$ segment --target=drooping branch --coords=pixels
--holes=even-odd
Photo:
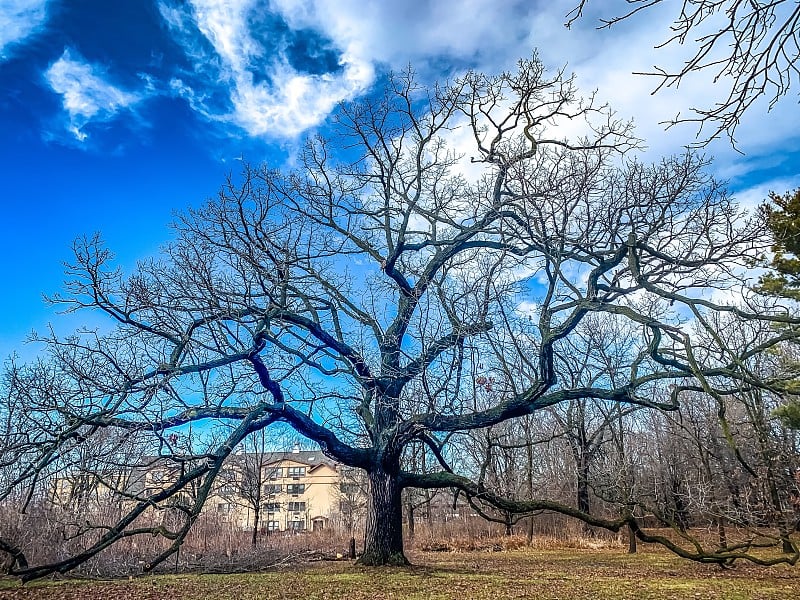
[[[639,540],[648,543],[656,543],[667,548],[680,557],[702,563],[721,564],[731,564],[737,560],[744,560],[763,566],[771,566],[781,564],[795,565],[800,559],[800,551],[766,558],[739,548],[706,550],[697,540],[693,540],[692,548],[688,549],[664,536],[650,533],[642,528],[635,517],[629,512],[616,519],[607,519],[591,515],[568,505],[548,500],[515,500],[503,497],[482,486],[462,476],[444,470],[436,473],[421,474],[405,472],[401,474],[402,486],[426,489],[450,488],[459,490],[465,494],[471,502],[477,501],[494,508],[516,515],[529,515],[544,511],[565,515],[579,520],[591,526],[617,532],[627,525]],[[759,546],[754,542],[752,546]]]

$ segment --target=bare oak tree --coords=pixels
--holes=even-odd
[[[456,488],[473,502],[513,515],[552,510],[613,531],[629,526],[643,541],[660,541],[685,557],[710,563],[745,558],[760,562],[796,561],[797,554],[768,559],[737,549],[686,548],[644,531],[630,511],[608,519],[548,500],[506,498],[458,470],[457,439],[460,433],[494,426],[566,402],[580,399],[672,410],[686,386],[719,395],[765,385],[729,347],[697,346],[686,319],[702,322],[713,332],[713,314],[725,312],[735,319],[794,323],[788,316],[714,303],[710,291],[735,287],[752,256],[766,245],[762,222],[747,220],[718,183],[705,173],[706,161],[691,153],[646,166],[621,154],[635,144],[627,124],[616,122],[605,109],[576,98],[572,81],[558,74],[548,78],[536,58],[521,62],[518,71],[491,77],[475,73],[431,90],[419,88],[411,75],[395,77],[380,98],[340,107],[328,136],[309,140],[292,171],[249,167],[203,207],[188,212],[175,224],[176,239],[127,278],[112,265],[110,252],[95,238],[78,242],[65,293],[53,299],[67,310],[104,315],[111,324],[67,337],[42,335],[48,358],[17,373],[9,405],[26,407],[17,421],[47,423],[30,436],[11,440],[19,471],[6,489],[37,488],[39,474],[56,465],[65,451],[108,430],[154,449],[161,460],[184,466],[178,477],[153,490],[127,490],[128,510],[120,520],[96,527],[81,552],[57,561],[33,565],[10,539],[0,546],[15,558],[12,572],[25,580],[73,568],[120,539],[143,533],[162,535],[169,543],[147,569],[174,553],[198,515],[224,463],[247,436],[281,421],[320,446],[331,458],[364,471],[370,488],[363,564],[404,564],[401,492],[406,488]],[[578,325],[594,313],[614,313],[637,338],[637,353],[616,376],[570,381],[561,371]],[[201,455],[188,455],[171,443],[171,434],[190,424],[220,438]],[[192,483],[197,489],[176,526],[155,525],[146,518]],[[412,444],[426,444],[439,467],[418,473],[403,468],[404,451]],[[747,352],[764,352],[791,336],[787,326]],[[670,396],[653,395],[667,382],[676,382]],[[451,144],[468,137],[463,149]]]

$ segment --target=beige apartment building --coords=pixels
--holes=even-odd
[[[219,477],[219,484],[207,501],[205,511],[212,510],[241,529],[252,529],[255,524],[257,506],[259,513],[259,529],[270,532],[285,531],[319,531],[330,527],[332,522],[340,515],[342,499],[341,485],[343,467],[319,451],[305,451],[296,446],[293,451],[258,454],[241,454],[234,456]]]
[[[258,529],[263,532],[306,531],[321,531],[349,520],[351,528],[355,512],[360,511],[366,503],[361,487],[354,484],[353,470],[334,461],[318,450],[303,450],[296,444],[291,452],[243,452],[230,457],[218,475],[211,493],[205,503],[203,513],[207,516],[221,519],[238,529],[252,530],[258,520]],[[54,481],[52,501],[64,507],[102,508],[116,502],[121,505],[129,501],[130,495],[148,495],[163,489],[179,478],[179,471],[175,464],[156,457],[144,460],[129,472],[109,471],[104,473],[76,471],[69,476],[63,475]],[[112,490],[124,490],[125,494],[118,494]],[[191,489],[183,492],[191,495]]]

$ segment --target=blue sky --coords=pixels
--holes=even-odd
[[[509,68],[536,48],[547,66],[575,71],[583,93],[596,92],[624,117],[634,117],[650,158],[677,151],[695,138],[691,125],[664,131],[659,122],[708,101],[723,91],[705,76],[687,79],[680,88],[651,96],[655,81],[630,73],[650,70],[654,64],[678,64],[686,49],[653,49],[668,36],[669,10],[660,8],[608,31],[596,31],[598,10],[613,10],[606,1],[590,4],[586,16],[567,31],[564,17],[578,0],[549,2],[502,0],[429,0],[373,2],[350,0],[153,0],[49,0],[0,0],[0,180],[2,184],[0,330],[0,356],[18,350],[27,357],[35,350],[20,345],[28,332],[60,321],[41,295],[59,291],[73,238],[99,231],[124,268],[155,252],[168,237],[172,214],[214,195],[227,174],[238,172],[242,160],[288,165],[303,137],[323,127],[338,102],[372,94],[385,73],[413,65],[424,82],[432,82],[474,68],[492,73]],[[744,204],[755,206],[771,189],[781,192],[800,185],[800,113],[795,89],[768,113],[765,102],[755,104],[738,130],[739,155],[723,139],[706,150],[716,158],[714,168]]]

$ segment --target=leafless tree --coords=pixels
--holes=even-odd
[[[745,386],[722,403],[716,398],[717,413],[721,421],[723,434],[733,450],[733,460],[738,476],[737,488],[747,490],[738,507],[740,511],[739,521],[771,524],[777,528],[783,551],[789,553],[796,551],[789,535],[800,521],[800,515],[792,501],[798,492],[794,475],[800,467],[800,456],[793,450],[795,433],[784,427],[780,420],[773,417],[773,412],[780,404],[781,383],[787,375],[782,368],[782,352],[778,351],[766,354],[757,354],[747,359],[747,369],[773,384],[765,388],[752,388]],[[720,316],[720,323],[713,328],[721,331],[719,337],[725,345],[736,348],[739,353],[758,344],[764,337],[770,335],[762,323],[732,323]]]
[[[595,386],[599,380],[608,380],[610,386],[615,388],[618,380],[624,380],[626,372],[642,348],[633,346],[639,341],[633,333],[631,324],[607,314],[589,315],[576,329],[568,343],[570,350],[559,357],[561,377],[567,386],[575,388]],[[639,407],[604,402],[589,398],[571,400],[550,409],[560,428],[560,435],[566,438],[574,461],[577,508],[585,513],[590,514],[591,472],[597,457],[620,434],[613,429],[623,417]]]
[[[338,501],[338,515],[344,529],[351,538],[355,538],[356,526],[363,521],[366,514],[366,499],[368,495],[368,485],[363,471],[349,467],[341,467],[339,486],[335,496]]]
[[[690,542],[696,541],[695,527],[716,527],[719,548],[731,549],[739,545],[779,545],[784,552],[794,556],[797,550],[790,536],[798,523],[796,471],[799,458],[794,432],[785,428],[771,413],[779,404],[779,394],[786,376],[780,369],[781,347],[770,353],[749,352],[775,333],[767,323],[760,321],[739,321],[724,315],[714,315],[715,324],[696,322],[695,345],[699,352],[715,348],[716,360],[723,360],[726,353],[742,362],[742,366],[766,384],[762,388],[736,384],[723,395],[698,380],[687,384],[681,392],[680,409],[674,412],[644,412],[631,419],[629,442],[637,446],[639,461],[633,498],[644,514],[652,516]],[[602,494],[606,500],[615,501],[612,486]]]
[[[532,443],[526,436],[526,432],[521,423],[507,421],[490,427],[473,432],[466,447],[474,463],[474,467],[466,471],[476,473],[475,480],[478,485],[492,490],[506,498],[516,501],[530,499],[534,497],[531,493],[531,471],[529,461]],[[490,506],[484,506],[467,496],[472,509],[487,520],[504,524],[506,535],[512,535],[514,524],[527,515],[509,508],[501,509]]]
[[[692,55],[678,68],[656,67],[653,72],[639,74],[656,76],[660,81],[654,93],[665,87],[678,87],[687,76],[697,72],[706,72],[713,83],[722,83],[728,90],[726,95],[707,108],[693,108],[694,116],[677,115],[670,123],[691,122],[699,125],[700,146],[725,133],[735,146],[735,131],[745,112],[762,96],[768,97],[770,109],[798,83],[800,54],[800,4],[793,0],[686,0],[675,4],[679,11],[669,29],[668,36],[658,47],[692,45]],[[652,8],[662,4],[664,0],[627,0],[618,15],[601,19],[601,28],[610,28],[619,23],[647,13]],[[582,15],[589,0],[583,0],[568,14],[567,27]]]
[[[42,335],[47,356],[8,394],[24,398],[24,422],[42,422],[36,437],[19,441],[22,465],[11,487],[36,487],[38,478],[71,444],[81,444],[109,428],[156,451],[157,458],[182,469],[162,487],[128,494],[129,508],[119,521],[107,524],[78,554],[52,563],[30,565],[8,540],[1,546],[14,556],[13,572],[24,579],[71,569],[122,538],[142,533],[162,535],[171,543],[146,566],[151,567],[178,549],[229,457],[247,436],[281,422],[318,444],[338,462],[364,470],[370,487],[363,564],[404,564],[401,490],[455,488],[472,501],[517,515],[552,510],[613,531],[629,524],[643,541],[659,541],[689,559],[722,563],[741,556],[764,563],[797,560],[797,555],[768,559],[745,552],[681,546],[643,530],[630,512],[603,518],[551,500],[507,498],[457,471],[456,433],[493,427],[577,398],[673,410],[686,380],[698,378],[711,393],[726,394],[732,385],[758,387],[765,384],[729,352],[720,360],[713,347],[698,349],[684,322],[724,311],[741,320],[795,323],[787,314],[713,303],[706,292],[742,283],[741,271],[766,244],[762,223],[746,219],[716,181],[705,173],[706,161],[691,153],[648,166],[621,154],[635,144],[627,125],[575,94],[573,83],[559,74],[547,76],[536,58],[521,62],[517,71],[490,77],[475,72],[431,91],[419,88],[410,74],[394,78],[382,97],[340,107],[328,138],[309,139],[294,169],[246,168],[240,180],[230,180],[215,199],[178,219],[175,238],[158,258],[140,263],[132,275],[123,276],[97,237],[78,242],[65,293],[52,299],[66,309],[106,317],[112,324],[66,337]],[[566,386],[557,367],[580,323],[594,313],[611,313],[630,323],[640,349],[622,376]],[[141,520],[195,481],[198,490],[175,527],[146,525]],[[201,421],[213,441],[203,453],[187,455],[171,442],[172,432]],[[404,470],[403,450],[411,443],[425,443],[439,466],[433,473]],[[747,352],[765,352],[791,335],[786,327]],[[465,158],[449,144],[465,132],[470,141]],[[654,397],[653,387],[677,381],[670,397]],[[477,378],[485,377],[491,393],[475,395]],[[582,127],[572,140],[558,132],[561,125],[573,131]]]
[[[274,480],[273,476],[275,468],[270,469],[270,464],[275,462],[277,455],[276,450],[279,446],[276,439],[270,437],[266,431],[262,429],[253,433],[244,440],[232,461],[234,465],[226,472],[230,474],[226,477],[224,471],[220,476],[220,484],[230,490],[229,497],[233,503],[240,504],[253,514],[251,545],[257,546],[262,514],[265,503],[274,503],[274,495],[267,486],[269,481]]]

